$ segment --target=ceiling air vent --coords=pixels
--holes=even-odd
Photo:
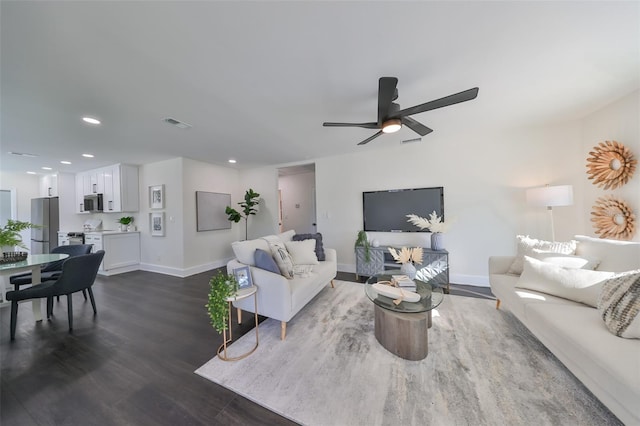
[[[192,127],[191,125],[180,121],[173,118],[166,118],[162,120],[167,123],[175,126],[182,129],[187,129]]]
[[[34,154],[17,152],[11,151],[9,151],[8,154],[12,155],[30,157],[36,157],[39,155]]]
[[[401,144],[406,144],[418,142],[421,142],[422,139],[420,138],[413,138],[415,139],[410,139],[401,141]]]

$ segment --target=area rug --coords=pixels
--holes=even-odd
[[[621,424],[509,311],[495,309],[495,302],[482,299],[448,295],[433,316],[433,326],[428,333],[429,355],[422,361],[409,361],[396,357],[381,346],[374,337],[374,306],[364,293],[363,284],[336,281],[335,289],[327,287],[288,323],[286,341],[280,341],[280,322],[269,319],[259,325],[260,344],[255,353],[240,361],[224,362],[215,357],[198,369],[196,373],[298,423],[306,425],[503,425],[616,425]],[[232,354],[242,353],[253,345],[255,334],[250,332],[231,345]]]

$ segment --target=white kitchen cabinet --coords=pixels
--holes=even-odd
[[[59,196],[58,191],[58,174],[48,174],[43,176],[39,180],[39,192],[41,197],[55,197]]]
[[[89,195],[97,193],[103,194],[103,211],[111,213],[118,212],[137,212],[139,209],[139,182],[138,167],[129,165],[118,164],[77,174],[76,177],[76,212],[80,213],[84,212],[84,195]]]
[[[81,173],[77,173],[75,177],[75,191],[76,197],[75,209],[76,213],[82,213],[86,214],[90,212],[85,211],[84,204],[84,200],[85,190],[84,192],[85,175]]]
[[[92,252],[96,252],[100,250],[105,250],[105,255],[99,271],[103,275],[112,275],[139,269],[140,259],[140,232],[91,232],[85,234],[85,244],[93,244]]]
[[[69,245],[69,238],[66,232],[60,232],[59,230],[58,235],[58,246],[64,246]]]

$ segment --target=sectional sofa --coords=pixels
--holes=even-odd
[[[490,286],[497,299],[497,308],[507,308],[606,406],[626,425],[640,425],[640,338],[623,338],[613,334],[606,326],[598,303],[602,304],[602,296],[598,292],[603,282],[616,273],[633,270],[640,270],[640,243],[624,242],[580,236],[575,236],[575,253],[558,255],[572,262],[579,258],[589,264],[586,271],[578,271],[544,262],[545,252],[538,250],[528,253],[544,259],[525,258],[524,270],[520,276],[509,272],[517,256],[494,256],[489,259]],[[634,307],[638,307],[637,282]],[[640,318],[636,318],[634,323],[637,328]]]

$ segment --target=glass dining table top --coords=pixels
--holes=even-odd
[[[3,264],[0,264],[0,271],[9,271],[17,269],[27,268],[39,265],[41,265],[65,259],[70,255],[66,254],[61,254],[57,253],[55,254],[42,254],[28,255],[27,259],[19,262]]]

